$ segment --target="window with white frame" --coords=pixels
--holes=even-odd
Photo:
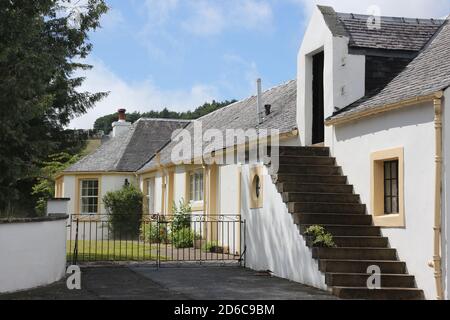
[[[190,201],[192,202],[196,202],[203,201],[204,197],[204,188],[203,184],[204,179],[203,170],[198,170],[191,172],[190,177]]]
[[[98,214],[99,184],[97,179],[88,179],[86,180],[80,180],[80,189],[81,214]]]

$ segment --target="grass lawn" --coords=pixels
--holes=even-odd
[[[157,245],[153,244],[153,245],[139,241],[129,241],[109,240],[100,241],[78,240],[78,262],[88,261],[140,261],[157,260]],[[75,243],[75,241],[67,241],[67,257],[68,261],[72,260]]]

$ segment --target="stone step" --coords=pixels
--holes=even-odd
[[[366,207],[364,204],[354,203],[336,203],[314,202],[289,202],[288,204],[289,212],[294,213],[304,213],[302,212],[311,213],[335,213],[358,214],[366,214]]]
[[[357,287],[332,287],[332,293],[336,296],[342,299],[377,300],[424,300],[424,294],[422,290],[414,288],[386,288],[371,290],[367,288]]]
[[[401,261],[393,260],[389,261],[385,260],[350,260],[328,259],[319,259],[319,267],[320,271],[324,272],[345,273],[366,273],[370,266],[376,266],[380,267],[382,273],[395,274],[404,274],[407,272],[406,267],[406,263]]]
[[[280,193],[287,192],[309,192],[328,193],[351,194],[353,194],[353,185],[338,184],[334,184],[306,183],[290,183],[286,182],[284,183],[278,183],[277,188]]]
[[[335,158],[330,157],[326,156],[283,156],[279,158],[279,164],[284,165],[329,165],[334,166],[336,162]]]
[[[367,282],[372,275],[373,274],[361,273],[326,273],[325,277],[326,285],[334,287],[367,287]],[[415,288],[415,280],[414,276],[409,275],[405,274],[381,274],[380,286],[386,288]]]
[[[335,243],[338,247],[368,247],[381,248],[388,247],[389,243],[388,238],[386,237],[375,236],[371,237],[357,237],[341,236],[336,237],[332,237]]]
[[[360,196],[352,194],[332,193],[320,193],[298,192],[286,192],[282,194],[283,202],[307,202],[312,203],[310,202],[329,203],[360,203]]]
[[[341,225],[364,225],[371,226],[373,221],[372,216],[368,215],[364,215],[354,214],[353,215],[330,213],[332,214],[314,213],[293,213],[294,223],[299,225],[301,224],[316,225],[314,224]]]
[[[280,146],[279,149],[279,155],[280,157],[287,156],[330,156],[330,152],[329,148],[325,147],[288,147]],[[274,155],[273,151],[271,155]]]
[[[347,185],[347,177],[340,175],[312,175],[290,174],[275,174],[277,175],[272,175],[272,179],[274,183],[280,182],[281,183],[317,183],[334,184],[338,184]]]
[[[333,225],[319,224],[324,227],[326,231],[330,232],[334,236],[380,236],[381,231],[379,227],[373,226],[365,226],[343,225]],[[300,227],[301,234],[303,235],[307,228],[312,225],[302,224]]]
[[[397,253],[395,249],[389,248],[344,248],[313,248],[312,250],[314,259],[341,259],[364,260],[397,260]]]
[[[341,175],[341,167],[336,166],[332,166],[326,165],[327,166],[315,165],[309,165],[305,166],[301,165],[280,165],[277,172],[273,172],[280,174],[291,174],[314,175]]]

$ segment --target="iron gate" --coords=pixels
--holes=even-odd
[[[236,262],[241,265],[245,260],[245,251],[246,224],[240,215],[190,215],[149,215],[143,216],[121,215],[71,215],[68,222],[67,258],[68,262],[74,264],[90,262],[153,262],[158,266],[166,262]]]

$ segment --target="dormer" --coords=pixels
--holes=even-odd
[[[331,7],[317,6],[308,25],[298,56],[298,83],[297,119],[300,130],[302,144],[309,145],[327,142],[333,128],[324,128],[324,120],[360,99],[373,94],[381,90],[413,60],[442,25],[443,20],[423,19],[412,19],[389,17],[381,17],[337,12]]]

